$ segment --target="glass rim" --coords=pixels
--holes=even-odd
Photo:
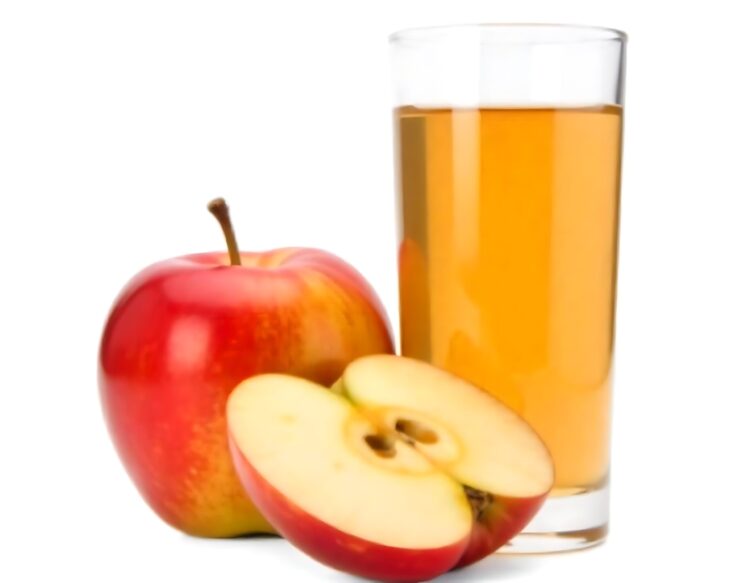
[[[601,26],[558,23],[520,23],[487,23],[453,24],[408,28],[396,31],[389,35],[388,40],[391,45],[408,44],[427,44],[442,41],[447,37],[452,38],[455,33],[472,30],[497,32],[506,31],[523,32],[528,34],[523,38],[493,38],[486,41],[491,44],[579,44],[595,42],[613,42],[627,43],[628,35],[622,30]]]

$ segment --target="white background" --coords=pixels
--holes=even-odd
[[[0,391],[0,580],[5,581],[346,581],[350,578],[319,566],[278,539],[211,541],[191,539],[161,524],[142,502],[114,454],[100,414],[95,375],[99,335],[112,299],[130,276],[149,263],[170,256],[222,247],[221,235],[203,207],[209,198],[223,194],[231,203],[242,247],[255,250],[293,244],[324,247],[352,262],[374,283],[396,321],[395,244],[387,33],[406,26],[481,21],[553,21],[614,26],[630,33],[619,301],[611,539],[602,548],[567,556],[516,560],[494,558],[443,581],[601,581],[619,577],[650,581],[692,575],[748,582],[747,556],[750,380],[750,45],[741,2],[534,1],[402,0],[389,2],[283,0],[252,2],[131,0],[127,2],[6,0],[0,4]]]

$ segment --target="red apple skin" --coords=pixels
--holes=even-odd
[[[103,332],[99,357],[99,386],[104,415],[117,450],[126,469],[145,500],[165,522],[189,534],[213,538],[274,531],[248,499],[233,469],[227,443],[225,408],[227,396],[239,382],[257,373],[280,372],[301,376],[329,387],[352,359],[368,354],[393,352],[393,344],[383,308],[371,287],[353,268],[332,255],[318,250],[291,248],[258,254],[242,253],[242,266],[229,266],[226,253],[197,254],[160,262],[142,271],[129,282],[115,302]]]
[[[547,492],[542,495],[530,498],[506,498],[495,496],[491,503],[474,524],[470,541],[463,555],[454,568],[458,569],[468,566],[495,552],[523,530],[541,507],[547,496]]]
[[[240,451],[230,436],[230,449],[237,473],[243,485],[258,507],[282,536],[298,548],[318,561],[335,569],[369,579],[386,582],[405,583],[424,581],[434,578],[452,569],[463,555],[469,542],[468,537],[449,546],[432,549],[402,549],[371,542],[341,531],[323,522],[302,509],[275,488],[257,472]]]

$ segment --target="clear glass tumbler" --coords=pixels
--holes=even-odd
[[[553,455],[557,482],[547,503],[525,531],[505,549],[511,552],[550,552],[579,549],[602,541],[607,534],[611,390],[617,260],[625,34],[615,30],[583,26],[523,25],[454,26],[408,30],[391,36],[396,103],[395,116],[397,181],[401,223],[399,270],[402,353],[441,366],[483,387],[520,413],[538,431]]]

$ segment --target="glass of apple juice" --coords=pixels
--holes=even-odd
[[[612,29],[559,25],[505,25],[440,26],[399,32],[390,38],[395,86],[396,177],[400,215],[399,273],[401,346],[404,355],[425,360],[468,379],[508,404],[532,425],[546,443],[555,463],[556,485],[541,511],[504,552],[555,552],[582,548],[603,541],[608,529],[610,424],[622,131],[625,34]]]

